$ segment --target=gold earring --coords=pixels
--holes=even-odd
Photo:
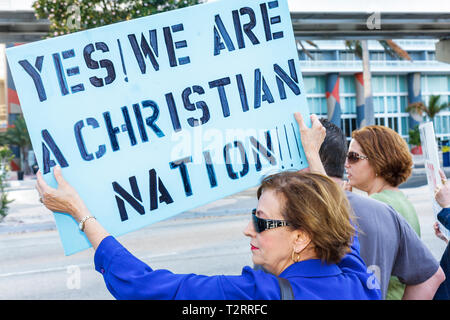
[[[295,252],[295,248],[292,252],[291,258],[295,263],[300,261],[300,253],[302,252]]]

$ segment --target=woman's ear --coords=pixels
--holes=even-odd
[[[294,252],[298,254],[302,252],[309,244],[311,241],[311,239],[307,233],[300,230],[296,230],[295,232],[294,230]]]

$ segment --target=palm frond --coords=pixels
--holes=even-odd
[[[26,147],[31,145],[31,141],[29,135],[25,121],[23,117],[24,116],[19,116],[14,123],[13,127],[8,128],[4,136],[4,137],[8,144]]]
[[[407,112],[419,114],[420,116],[424,113],[428,116],[430,120],[433,120],[435,116],[443,110],[449,107],[449,103],[439,103],[440,97],[439,95],[430,95],[428,103],[428,105],[426,105],[422,102],[418,102],[409,104],[406,109]]]
[[[412,60],[408,53],[395,43],[394,41],[390,40],[378,40],[378,41],[383,47],[385,51],[386,52],[393,57],[397,57],[401,59],[406,60],[412,61]]]
[[[431,95],[429,98],[428,108],[428,112],[427,114],[430,118],[431,119],[435,117],[438,113],[447,108],[448,108],[448,103],[443,103],[439,104],[440,96],[438,95]]]
[[[358,58],[362,59],[362,49],[361,42],[357,40],[346,40],[345,43],[346,48],[353,52]]]
[[[309,51],[309,50],[306,49],[302,42],[303,41],[297,40],[295,41],[301,46],[302,50],[311,60],[315,60],[314,58]],[[316,44],[313,45],[317,48],[318,48]]]
[[[306,44],[307,43],[312,46],[318,49],[319,49],[318,45],[312,41],[310,40],[306,40]]]
[[[407,106],[406,111],[411,113],[415,113],[421,116],[422,116],[424,112],[427,113],[426,109],[427,109],[423,102],[415,102],[417,103],[412,103]]]

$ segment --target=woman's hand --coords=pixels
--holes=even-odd
[[[301,140],[304,151],[307,156],[311,154],[319,154],[320,148],[325,138],[326,134],[326,130],[321,123],[318,118],[315,114],[310,115],[311,123],[312,123],[311,128],[308,128],[304,122],[302,115],[297,111],[294,116],[298,124],[301,136]]]
[[[447,184],[447,180],[445,174],[442,170],[443,169],[439,169],[439,173],[441,177],[442,185],[441,187],[436,188],[435,193],[435,198],[439,205],[443,208],[450,207],[450,184]]]
[[[323,126],[315,114],[311,115],[310,117],[312,124],[311,128],[308,128],[304,122],[302,115],[297,111],[294,116],[298,124],[301,137],[302,144],[309,166],[311,172],[319,173],[325,175],[326,173],[321,161],[319,153],[322,144],[325,138],[326,134],[326,130]]]
[[[448,243],[448,239],[447,238],[441,231],[439,227],[439,223],[437,222],[435,222],[433,226],[435,233],[436,236],[440,239],[446,242],[447,243]]]
[[[36,188],[41,198],[41,202],[50,210],[56,212],[61,212],[70,214],[78,223],[86,216],[92,216],[76,190],[62,177],[61,169],[58,165],[54,170],[54,176],[58,184],[57,190],[49,186],[44,180],[41,172],[37,171],[37,183]],[[105,238],[109,236],[109,234],[100,224],[96,219],[88,219],[85,223],[85,234],[95,250]]]
[[[49,186],[45,181],[40,170],[37,173],[37,183],[36,188],[40,196],[42,203],[50,210],[54,212],[61,212],[70,214],[79,223],[84,216],[87,209],[83,201],[80,197],[75,189],[63,178],[60,166],[56,166],[54,170],[54,176],[58,184],[57,190]]]

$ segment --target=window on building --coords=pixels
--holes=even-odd
[[[356,60],[358,59],[355,54],[355,53],[348,51],[339,51],[339,60],[351,61]]]
[[[427,54],[427,60],[436,60],[436,55],[434,51],[428,51]]]
[[[375,61],[382,61],[386,60],[386,53],[383,51],[374,51],[369,53],[370,60]]]
[[[307,97],[307,102],[309,107],[310,113],[313,113],[317,115],[326,115],[327,113],[327,102],[325,96],[323,97]]]
[[[425,60],[425,51],[408,51],[408,55],[410,56],[412,60]]]
[[[307,100],[310,112],[310,113],[314,113],[322,116],[327,114],[327,105],[325,91],[326,84],[326,80],[325,76],[306,76],[302,79],[304,79],[304,83],[306,92]]]
[[[353,74],[349,76],[341,76],[340,79],[340,88],[339,86],[340,98],[341,110],[342,114],[356,114],[356,94],[355,79]]]
[[[408,123],[409,113],[406,112],[407,100],[407,89],[406,76],[394,75],[372,75],[373,101],[374,106],[375,122],[377,125],[381,125],[389,127],[405,137],[407,137],[409,128]]]
[[[350,140],[352,135],[352,132],[357,129],[356,122],[356,115],[351,115],[350,117],[346,116],[348,117],[343,116],[341,119],[341,128],[343,132],[347,138],[347,140]]]
[[[429,101],[429,97],[432,95],[439,95],[440,97],[439,103],[450,103],[450,76],[446,75],[421,75],[422,93],[422,100],[427,106]],[[443,139],[450,139],[450,108],[442,111],[434,117],[434,126],[435,132],[437,137]],[[426,120],[430,121],[428,118]]]

